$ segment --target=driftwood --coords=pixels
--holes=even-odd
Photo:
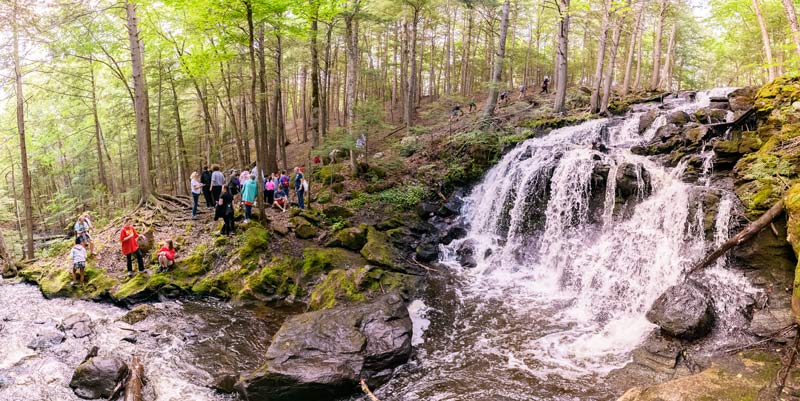
[[[685,279],[687,279],[694,273],[714,263],[718,258],[726,253],[730,249],[749,239],[766,227],[778,216],[783,212],[784,206],[783,200],[780,200],[758,219],[749,224],[742,230],[723,244],[703,260],[692,267],[686,274]]]
[[[361,379],[360,383],[362,391],[366,394],[370,401],[380,401],[370,390],[367,384],[364,379]]]
[[[142,393],[144,376],[142,363],[138,355],[133,355],[129,370],[130,370],[129,376],[125,388],[124,397],[124,401],[142,401],[143,397]]]

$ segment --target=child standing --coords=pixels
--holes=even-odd
[[[122,253],[126,256],[127,262],[127,269],[129,277],[133,275],[132,264],[132,258],[136,257],[138,268],[140,272],[145,270],[143,258],[137,240],[139,236],[132,224],[132,219],[128,216],[124,221],[124,225],[120,233],[120,238]]]
[[[75,286],[76,280],[76,272],[80,272],[80,283],[83,287],[85,278],[85,267],[87,254],[86,249],[83,245],[84,240],[82,236],[76,236],[75,244],[70,251],[70,256],[73,264],[71,272],[72,280],[71,284]]]

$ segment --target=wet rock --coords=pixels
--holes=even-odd
[[[654,109],[651,109],[641,115],[639,119],[638,130],[639,134],[644,133],[653,123],[658,116],[658,111]]]
[[[432,262],[438,259],[439,255],[439,249],[436,243],[425,242],[417,246],[415,255],[417,260],[424,263]]]
[[[671,113],[667,115],[666,120],[667,124],[673,124],[677,126],[681,126],[684,125],[690,121],[690,117],[688,113],[679,110]]]
[[[34,337],[27,345],[28,348],[35,350],[42,350],[51,348],[60,344],[64,341],[66,337],[64,332],[54,327],[44,327],[36,333]]]
[[[457,256],[457,261],[464,267],[469,268],[473,268],[477,266],[477,262],[475,258],[476,247],[477,243],[473,239],[469,239],[460,244],[460,245],[456,252]]]
[[[757,88],[753,87],[746,87],[735,90],[728,95],[730,109],[735,112],[741,112],[749,110],[754,104]]]
[[[69,385],[77,396],[86,399],[109,398],[120,381],[124,379],[128,371],[128,366],[120,358],[112,357],[101,357],[97,356],[89,359],[78,366],[73,375]]]
[[[427,219],[435,215],[436,211],[439,209],[437,205],[431,202],[427,202],[423,201],[417,205],[415,210],[418,216],[423,219]]]
[[[296,315],[286,320],[274,338],[266,354],[266,364],[254,371],[241,375],[236,387],[243,397],[251,401],[301,400],[310,401],[335,399],[359,392],[358,382],[363,378],[373,388],[388,380],[394,368],[407,361],[411,353],[412,322],[402,299],[396,294],[390,294],[372,302],[343,308],[336,308]]]
[[[690,340],[703,337],[711,330],[714,319],[714,314],[712,301],[707,291],[697,283],[693,281],[688,281],[671,287],[655,301],[653,305],[646,315],[647,319],[651,322],[658,325],[664,332],[671,336],[682,339]]]
[[[725,122],[727,115],[727,111],[725,110],[707,107],[705,108],[701,108],[694,112],[694,116],[696,121],[702,124],[711,124]]]
[[[74,338],[83,338],[93,334],[91,317],[84,313],[76,313],[65,318],[58,327],[64,331],[70,332]]]
[[[463,201],[457,196],[452,196],[437,210],[436,215],[443,217],[450,217],[459,214],[463,205]]]
[[[712,100],[709,104],[708,108],[710,109],[719,110],[729,110],[730,106],[727,100],[725,101],[716,101]]]
[[[794,323],[791,308],[788,306],[780,308],[773,308],[771,307],[755,310],[749,327],[751,333],[764,338],[770,337],[774,337],[782,331]]]
[[[210,387],[218,392],[225,394],[232,394],[236,392],[236,384],[238,379],[238,375],[233,374],[229,373],[222,373],[215,377],[214,379],[210,386]]]
[[[0,372],[0,389],[1,389],[13,386],[15,382],[14,378],[9,375],[10,374],[4,372]]]
[[[131,325],[135,324],[144,320],[157,310],[152,305],[146,304],[141,304],[134,307],[118,320],[127,323]]]
[[[446,231],[445,235],[440,238],[440,242],[445,245],[448,245],[454,240],[465,238],[467,236],[468,232],[466,228],[460,225],[456,225],[451,227]]]

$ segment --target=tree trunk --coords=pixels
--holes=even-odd
[[[268,93],[267,88],[265,43],[263,27],[259,28],[259,35],[258,39],[259,43],[259,92],[260,124],[262,152],[266,154],[265,166],[262,167],[266,172],[278,170],[277,159],[277,132],[268,129]]]
[[[174,110],[176,126],[177,163],[178,169],[177,180],[178,178],[178,194],[187,194],[188,171],[189,171],[187,154],[183,134],[180,112],[180,104],[172,74],[168,70],[168,78],[174,102]]]
[[[150,149],[149,145],[150,125],[148,97],[144,71],[144,64],[142,44],[139,38],[135,5],[129,1],[126,2],[128,38],[131,51],[135,101],[134,108],[136,119],[136,131],[140,192],[140,204],[146,203],[153,191],[150,173]]]
[[[649,88],[652,91],[657,90],[660,82],[661,52],[661,44],[663,33],[663,27],[666,16],[666,13],[668,4],[668,0],[662,0],[656,26],[654,33],[653,57],[652,68],[653,68]]]
[[[753,7],[758,21],[761,33],[762,42],[764,49],[766,61],[768,65],[767,68],[769,81],[773,81],[776,77],[776,66],[774,65],[768,29],[760,8],[758,0],[752,0]]]
[[[16,114],[20,151],[23,185],[23,199],[25,210],[25,224],[27,237],[25,244],[25,257],[30,259],[34,257],[33,226],[33,215],[32,186],[30,174],[28,166],[28,159],[26,143],[24,112],[24,98],[22,84],[22,80],[21,63],[19,53],[19,38],[17,22],[21,20],[17,18],[19,12],[16,0],[14,2],[14,21],[11,23],[13,31],[13,57],[15,80]]]
[[[794,5],[793,0],[781,0],[789,23],[792,34],[792,39],[794,43],[796,54],[800,60],[800,26]]]
[[[461,70],[461,92],[462,96],[468,96],[470,90],[469,83],[469,71],[470,51],[473,26],[474,13],[471,7],[467,12],[468,16],[467,27],[464,40]]]
[[[634,55],[635,54],[636,46],[640,33],[645,7],[644,3],[640,5],[637,15],[637,21],[633,31],[631,33],[630,41],[628,51],[622,90],[622,95],[626,95],[630,89],[631,73]]]
[[[555,97],[553,109],[554,113],[565,113],[565,107],[566,88],[568,79],[568,40],[570,17],[570,0],[558,0],[557,4],[560,17],[558,28],[558,45],[556,51],[555,74],[554,81],[555,87]]]
[[[110,191],[110,187],[108,182],[103,156],[103,145],[101,133],[101,127],[97,110],[96,87],[96,83],[94,73],[94,64],[91,59],[89,63],[92,103],[92,110],[95,133],[96,150],[98,159],[98,182],[104,189],[104,191]]]
[[[409,59],[409,72],[408,76],[404,109],[404,121],[408,132],[413,122],[414,108],[417,90],[417,38],[419,18],[419,7],[412,7],[413,11],[412,14],[411,29],[409,43],[410,50]]]
[[[604,114],[608,113],[608,108],[611,96],[615,65],[619,47],[622,28],[625,23],[627,11],[623,11],[619,16],[612,35],[611,52],[609,56],[608,68],[605,72],[602,97],[599,113]],[[628,8],[630,5],[630,0],[628,3]]]
[[[251,78],[250,92],[252,105],[251,107],[252,119],[252,123],[255,141],[256,159],[257,166],[256,173],[256,180],[260,184],[256,186],[257,190],[257,200],[262,190],[261,177],[264,173],[266,164],[265,155],[262,148],[262,143],[263,139],[260,131],[258,118],[257,99],[257,84],[258,80],[255,53],[255,35],[251,0],[243,0],[245,8],[248,27],[248,50],[250,62]],[[265,219],[265,207],[264,202],[259,202],[260,207],[259,210],[261,219]]]
[[[671,66],[673,61],[672,55],[674,48],[674,43],[676,30],[676,26],[677,25],[673,24],[670,35],[665,59],[664,64],[662,68],[661,74],[661,82],[659,85],[660,88],[664,88],[667,92],[672,90],[672,78],[671,74],[672,70]]]
[[[497,52],[495,56],[492,74],[492,78],[482,116],[483,121],[482,125],[485,129],[488,125],[496,107],[501,81],[502,70],[506,47],[506,40],[508,31],[510,7],[510,0],[504,0],[501,17]]]
[[[355,18],[360,6],[360,0],[354,0],[352,5],[348,7],[348,14],[344,17],[345,23],[345,37],[347,57],[347,63],[345,89],[345,124],[350,135],[354,139],[356,139],[356,132],[354,131],[355,119],[356,90],[357,76],[358,50],[358,31],[357,22]],[[350,148],[351,174],[355,176],[358,171],[354,154],[356,149]]]
[[[603,12],[599,37],[599,41],[595,69],[590,100],[590,112],[595,113],[599,112],[601,108],[601,104],[600,100],[601,96],[600,92],[603,75],[603,71],[605,63],[605,57],[611,9],[611,0],[606,0],[603,4]],[[613,69],[613,62],[609,67]]]

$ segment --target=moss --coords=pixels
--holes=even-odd
[[[555,129],[577,124],[585,121],[592,117],[588,114],[580,114],[580,115],[560,117],[560,116],[537,118],[539,119],[528,120],[521,123],[520,126],[527,128],[538,129],[547,129],[545,128]]]
[[[305,278],[311,278],[320,274],[331,270],[335,268],[351,268],[363,266],[367,263],[362,257],[353,252],[338,248],[305,248],[304,255],[301,264],[301,269],[302,273]]]
[[[332,196],[331,192],[327,191],[323,191],[318,194],[316,198],[316,202],[320,204],[327,204],[331,202],[332,200]]]
[[[337,269],[328,273],[323,281],[313,291],[310,298],[310,309],[315,310],[326,309],[334,306],[339,299],[348,302],[362,301],[366,299],[365,295],[358,290],[359,284],[362,280],[367,270],[366,267],[347,271]]]
[[[345,181],[345,177],[338,171],[343,170],[343,166],[339,164],[333,164],[331,165],[323,166],[318,168],[313,172],[313,176],[316,180],[326,184],[341,182]]]
[[[366,242],[366,236],[367,226],[362,224],[358,227],[347,228],[340,230],[334,235],[334,239],[326,245],[329,246],[341,247],[355,251],[359,251],[363,247]]]
[[[191,291],[196,294],[212,296],[229,299],[239,294],[244,287],[244,277],[249,273],[248,269],[239,268],[235,269],[226,270],[218,274],[214,274],[208,275],[192,286]]]
[[[370,227],[367,232],[367,242],[361,250],[361,254],[367,261],[376,265],[385,267],[396,268],[396,264],[393,259],[393,251],[390,244],[389,245],[387,234],[379,231],[373,227]]]
[[[246,278],[244,287],[238,295],[242,298],[256,299],[262,296],[297,296],[301,295],[301,290],[297,278],[301,269],[300,265],[293,259],[285,257],[275,258],[259,271],[251,275]]]
[[[243,263],[257,257],[268,250],[270,236],[268,231],[263,227],[257,223],[253,222],[243,235],[243,243],[236,251],[239,255]]]
[[[296,237],[300,239],[310,239],[316,237],[317,233],[317,229],[304,218],[300,216],[297,216],[290,219]]]
[[[145,274],[141,273],[134,276],[120,286],[112,293],[112,297],[117,300],[121,300],[129,298],[134,295],[137,295],[146,290],[149,277]]]

